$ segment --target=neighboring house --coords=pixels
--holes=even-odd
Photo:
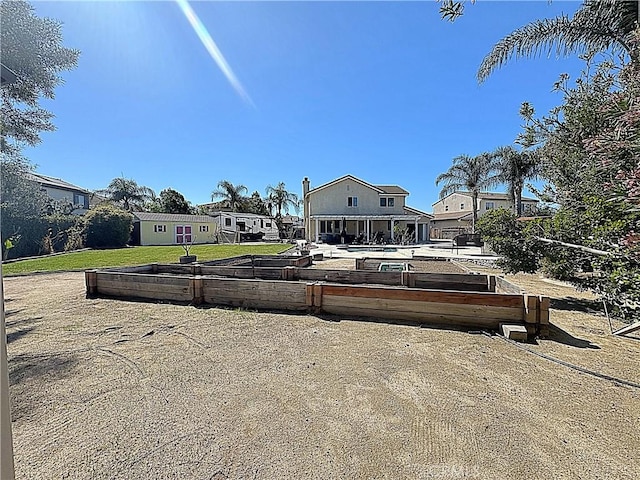
[[[291,215],[284,215],[282,218],[282,222],[283,228],[289,238],[294,239],[305,239],[304,230],[304,223],[303,218],[297,216]]]
[[[431,233],[431,238],[450,239],[460,233],[471,232],[473,219],[472,197],[469,192],[458,191],[451,194],[434,203],[433,208],[434,218]],[[513,211],[513,204],[510,196],[504,193],[481,192],[478,198],[478,218],[490,210],[501,208]],[[539,201],[535,199],[522,197],[522,215],[535,215]]]
[[[88,211],[90,202],[90,192],[87,190],[57,178],[47,176],[36,173],[27,174],[29,179],[38,183],[43,191],[53,200],[58,202],[67,203],[73,207],[72,214],[83,214]]]
[[[405,202],[409,192],[397,185],[373,185],[351,175],[346,175],[333,181],[311,189],[309,179],[305,176],[303,182],[304,221],[307,241],[338,243],[359,236],[364,242],[378,241],[393,242],[398,232],[404,230],[408,231],[409,236],[418,242],[429,241],[429,227],[432,215],[406,206]]]
[[[208,212],[219,227],[220,232],[233,235],[239,233],[241,240],[256,240],[275,241],[280,239],[278,228],[274,220],[270,217],[256,214],[224,211]]]
[[[215,243],[217,239],[217,225],[212,217],[204,215],[170,214],[162,213],[132,212],[134,217],[132,237],[132,243],[136,245],[173,245]]]

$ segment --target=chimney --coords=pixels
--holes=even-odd
[[[308,177],[304,177],[303,182],[302,180],[303,192],[303,199],[305,198],[310,188],[309,189],[310,183]]]

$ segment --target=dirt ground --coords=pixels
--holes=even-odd
[[[579,372],[536,356],[498,338],[462,331],[316,317],[101,299],[85,299],[84,280],[81,272],[6,278],[5,286],[16,474],[18,479],[298,479],[302,478],[397,479],[640,479],[640,390]],[[640,383],[640,337],[618,338],[608,335],[608,325],[597,304],[566,285],[545,282],[532,275],[510,278],[532,292],[552,295],[552,336],[527,348],[615,377]]]

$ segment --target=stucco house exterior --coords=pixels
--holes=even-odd
[[[448,195],[433,204],[433,220],[431,232],[431,238],[438,239],[452,239],[456,234],[471,232],[473,219],[472,197],[469,192],[458,191]],[[478,218],[489,211],[495,209],[502,208],[513,211],[513,206],[510,196],[505,193],[481,192],[478,198]],[[538,199],[522,197],[522,215],[527,216],[535,215],[537,211]]]
[[[27,174],[29,179],[38,183],[43,191],[53,200],[69,204],[73,206],[72,213],[80,215],[86,213],[89,208],[91,193],[87,190],[60,179],[32,172]]]
[[[419,243],[429,241],[429,228],[432,215],[407,206],[405,202],[410,193],[397,185],[373,185],[351,175],[346,175],[312,189],[306,176],[302,182],[305,232],[307,241],[338,243],[344,242],[345,238],[359,237],[365,242],[380,240],[387,242],[394,242],[398,231],[406,229],[413,240]],[[342,236],[345,232],[349,237]]]
[[[134,219],[132,237],[132,243],[136,245],[171,245],[215,243],[217,239],[217,224],[212,217],[205,215],[172,214],[140,212],[133,212]]]

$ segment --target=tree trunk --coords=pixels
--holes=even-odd
[[[473,212],[472,229],[472,233],[476,233],[477,215],[477,208],[478,192],[474,191],[472,195],[472,208]]]

